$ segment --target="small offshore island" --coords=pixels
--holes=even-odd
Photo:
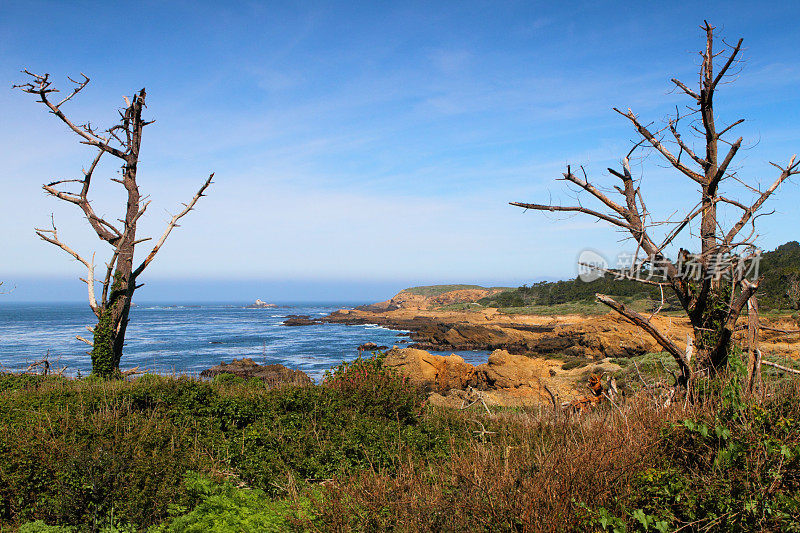
[[[256,299],[254,303],[246,305],[245,308],[250,309],[255,309],[274,308],[278,306],[275,304],[265,302],[260,299]]]

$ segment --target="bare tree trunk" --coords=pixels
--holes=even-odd
[[[122,125],[129,134],[129,142],[122,173],[122,184],[127,192],[127,200],[125,216],[125,229],[116,247],[116,265],[113,276],[113,281],[107,303],[101,308],[94,334],[93,348],[91,353],[93,372],[103,376],[110,376],[119,372],[119,366],[124,347],[124,342],[132,300],[136,287],[136,280],[132,277],[137,225],[140,208],[140,195],[136,179],[143,127],[142,110],[145,104],[146,92],[143,88],[139,93],[134,95],[130,106],[125,110]]]
[[[746,388],[748,395],[752,395],[760,389],[762,384],[761,367],[761,352],[759,348],[759,314],[756,294],[754,294],[748,301],[748,355],[747,378]]]
[[[106,265],[106,274],[102,282],[102,293],[98,302],[95,292],[94,257],[89,261],[59,239],[54,221],[52,229],[37,229],[36,233],[42,239],[63,249],[87,268],[87,278],[82,280],[87,284],[90,306],[98,320],[93,330],[93,343],[79,336],[77,338],[91,345],[92,373],[104,377],[118,376],[133,295],[137,288],[137,278],[152,261],[179,220],[191,210],[210,185],[214,174],[207,179],[189,203],[170,220],[164,233],[142,263],[134,267],[135,245],[150,239],[137,239],[137,226],[139,218],[145,213],[149,202],[142,202],[137,183],[137,171],[143,128],[150,123],[143,120],[142,111],[145,106],[146,93],[145,88],[133,95],[132,100],[125,97],[127,107],[120,113],[120,123],[102,132],[97,132],[90,124],[76,125],[61,111],[61,107],[90,83],[85,75],[82,81],[71,80],[76,86],[69,95],[58,103],[51,101],[48,95],[59,91],[51,87],[49,75],[37,75],[24,70],[33,80],[17,87],[28,93],[38,95],[42,103],[74,132],[82,138],[81,143],[95,147],[98,152],[88,170],[83,171],[83,179],[64,179],[44,185],[44,190],[51,195],[80,207],[99,239],[110,244],[114,252]],[[88,198],[93,173],[104,153],[123,161],[122,179],[111,179],[123,186],[128,195],[121,229],[96,214]],[[65,190],[66,185],[76,183],[81,185],[80,193]]]

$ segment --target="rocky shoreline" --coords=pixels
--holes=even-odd
[[[477,312],[459,312],[440,313],[428,311],[410,313],[406,310],[397,309],[383,312],[358,309],[348,310],[342,309],[316,320],[305,317],[290,317],[283,324],[293,326],[331,323],[349,325],[365,325],[372,324],[394,330],[407,331],[411,342],[409,347],[433,351],[492,351],[501,349],[517,355],[545,355],[562,354],[567,356],[600,359],[607,357],[630,357],[644,354],[658,349],[654,341],[637,334],[636,328],[613,316],[591,317],[563,317],[566,321],[545,317],[538,317],[541,323],[531,323],[530,316],[513,323],[508,316],[493,317]]]
[[[501,313],[496,309],[479,307],[468,310],[450,310],[445,306],[456,303],[467,304],[494,293],[496,289],[459,289],[440,292],[427,296],[414,291],[431,288],[416,288],[402,291],[389,300],[352,309],[341,309],[321,318],[292,315],[283,323],[288,326],[327,324],[362,325],[373,324],[390,329],[408,332],[408,347],[437,352],[454,351],[484,351],[505,350],[511,354],[538,357],[578,358],[597,361],[607,358],[629,358],[663,350],[650,336],[615,313],[594,316],[576,315],[543,316]],[[679,346],[683,347],[691,331],[688,321],[684,317],[659,315],[652,318],[653,323]],[[762,340],[762,350],[768,350],[777,355],[796,358],[798,350],[798,339],[772,338],[766,331]],[[784,327],[778,319],[773,326]]]

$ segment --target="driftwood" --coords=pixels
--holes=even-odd
[[[792,369],[770,361],[762,360],[760,364],[773,367],[783,371],[800,375],[800,370]]]
[[[476,389],[471,386],[467,386],[467,392],[468,396],[467,397],[471,396],[474,398],[468,405],[466,397],[462,402],[461,410],[464,410],[479,402],[481,403],[485,410],[487,414],[492,414],[487,404],[481,391]]]

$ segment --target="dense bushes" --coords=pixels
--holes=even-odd
[[[697,529],[709,527],[726,531],[800,531],[800,412],[796,388],[778,390],[766,405],[742,401],[736,388],[730,384],[723,391],[721,405],[699,417],[685,419],[669,428],[656,451],[663,460],[655,467],[644,471],[637,476],[637,498],[629,504],[642,508],[645,513],[673,526],[677,524],[695,524]]]
[[[496,294],[479,300],[481,304],[491,307],[504,308],[510,308],[532,306],[550,306],[574,302],[594,302],[596,292],[609,294],[629,300],[649,298],[660,302],[661,297],[658,288],[642,284],[638,282],[625,279],[615,280],[612,275],[608,274],[606,276],[588,283],[579,279],[551,282],[541,282]],[[665,294],[667,300],[665,304],[667,308],[672,308],[676,302],[669,294]]]
[[[123,531],[156,528],[161,531],[289,530],[518,531],[754,530],[799,531],[800,523],[800,387],[795,383],[771,383],[762,402],[742,399],[734,370],[722,381],[700,384],[695,405],[676,403],[667,408],[654,407],[653,398],[641,394],[618,406],[606,406],[578,417],[554,416],[550,410],[438,411],[424,406],[421,392],[383,367],[380,356],[343,365],[328,375],[322,386],[268,390],[260,383],[222,377],[211,382],[146,376],[132,383],[0,375],[0,527],[28,522],[24,530],[41,531],[54,524],[80,531]]]
[[[41,519],[50,524],[85,525],[94,531],[115,520],[147,527],[169,517],[169,505],[188,496],[184,478],[187,471],[203,473],[214,479],[230,478],[272,496],[285,496],[293,485],[331,478],[340,473],[375,467],[392,471],[405,455],[443,454],[448,442],[446,433],[420,420],[422,398],[419,391],[382,370],[378,363],[365,361],[337,371],[338,376],[360,366],[376,370],[360,383],[345,384],[334,379],[331,386],[293,387],[268,390],[262,384],[225,380],[210,383],[184,378],[173,379],[147,376],[132,383],[0,375],[0,514],[0,521],[13,523]]]

